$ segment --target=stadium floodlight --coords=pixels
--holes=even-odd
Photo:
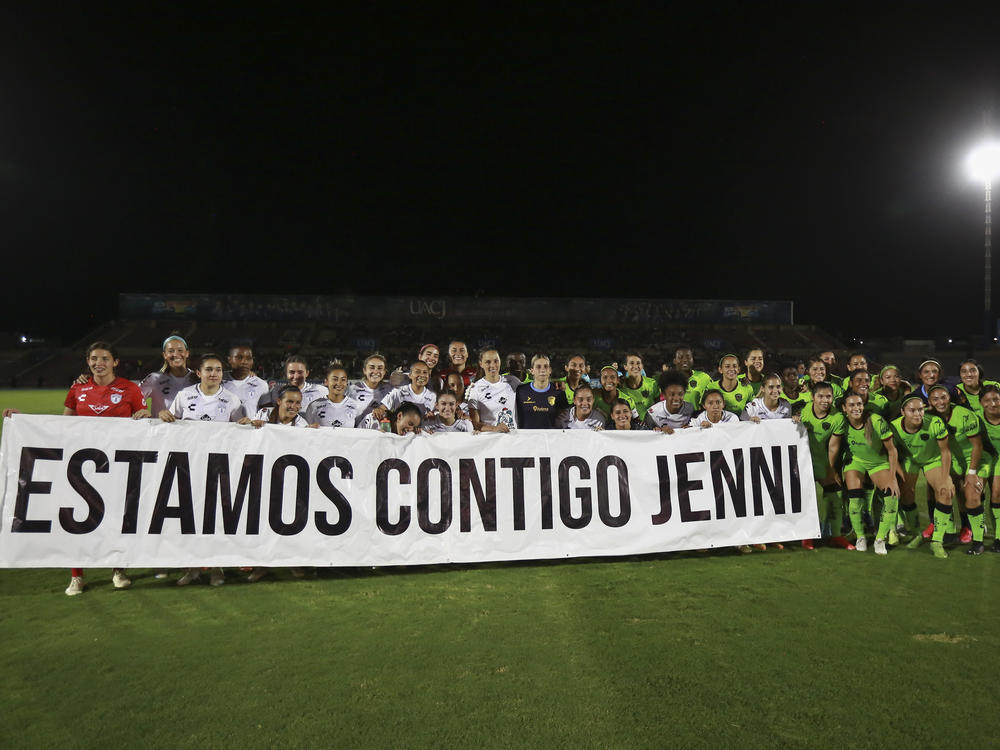
[[[980,144],[967,156],[966,165],[968,173],[973,179],[979,182],[990,181],[1000,173],[1000,142],[991,141]]]

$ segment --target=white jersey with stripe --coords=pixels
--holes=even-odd
[[[721,420],[716,423],[711,423],[707,416],[706,412],[701,412],[689,422],[691,427],[701,427],[704,423],[709,423],[714,425],[738,423],[741,419],[736,414],[727,410],[723,410]]]
[[[480,423],[484,425],[494,426],[500,423],[506,423],[510,427],[516,427],[515,391],[517,386],[512,384],[517,380],[511,376],[505,376],[495,383],[491,383],[485,378],[481,378],[471,385],[465,394],[469,408],[478,410]]]
[[[665,401],[659,401],[648,409],[645,422],[654,427],[669,427],[673,429],[680,429],[689,425],[695,408],[688,402],[683,401],[679,410],[676,414],[670,413],[667,409]]]
[[[766,406],[762,397],[758,397],[747,404],[740,418],[744,421],[748,421],[755,417],[759,418],[761,421],[775,419],[786,419],[792,417],[792,411],[790,402],[783,398],[779,398],[778,404],[775,410],[771,410]]]
[[[360,404],[362,408],[359,418],[358,425],[371,412],[392,389],[390,385],[384,381],[374,388],[369,387],[364,380],[359,380],[351,383],[346,393],[347,397],[352,398]]]
[[[436,403],[437,394],[425,387],[419,394],[415,393],[411,385],[404,385],[394,389],[383,397],[380,403],[389,409],[395,411],[404,403],[413,403],[422,409],[422,413],[426,414],[432,412]]]
[[[253,419],[266,422],[269,422],[273,408],[278,408],[276,407],[264,407],[266,408],[259,409]],[[286,425],[281,425],[281,423],[275,423],[281,426],[302,427],[308,427],[309,423],[299,414],[297,414],[294,420]]]
[[[318,424],[324,427],[341,427],[352,428],[356,427],[363,409],[360,403],[352,398],[346,397],[338,403],[333,402],[328,398],[315,400],[309,406],[305,413],[305,419],[310,424]]]
[[[180,392],[190,386],[198,383],[199,379],[192,370],[188,370],[186,374],[181,376],[174,376],[169,371],[165,372],[158,371],[149,374],[138,384],[144,397],[150,399],[151,407],[150,412],[155,415],[168,408]]]
[[[240,400],[244,407],[244,412],[248,415],[255,414],[258,410],[258,401],[269,393],[269,387],[267,382],[252,374],[241,380],[232,379],[231,372],[227,372],[224,376],[222,387],[235,394]]]
[[[206,395],[199,384],[184,388],[174,399],[168,410],[178,419],[190,420],[232,422],[237,421],[245,414],[240,399],[233,393],[221,387],[213,395]]]
[[[453,424],[447,425],[442,422],[436,417],[431,417],[421,425],[422,431],[430,434],[441,433],[473,433],[474,429],[471,422],[465,419],[456,419]]]
[[[604,428],[606,418],[600,412],[593,412],[582,420],[576,417],[575,407],[561,413],[556,419],[555,427],[559,429],[588,429],[595,430]]]

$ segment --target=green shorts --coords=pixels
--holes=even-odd
[[[902,468],[905,474],[915,474],[921,471],[926,472],[935,468],[940,468],[942,464],[940,456],[926,463],[920,464],[911,457],[908,456],[903,459]]]
[[[882,460],[875,462],[865,461],[854,456],[849,463],[844,468],[844,472],[855,471],[865,474],[871,475],[883,470],[888,471],[890,466],[887,460]]]
[[[980,465],[976,473],[977,476],[985,480],[991,477],[993,472],[992,457],[984,452],[980,459]],[[964,455],[953,457],[951,471],[953,475],[964,478],[967,473],[969,462]]]

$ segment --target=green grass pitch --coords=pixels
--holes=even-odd
[[[252,585],[230,570],[225,587],[196,584],[183,588],[136,569],[132,590],[114,591],[108,570],[89,570],[87,594],[64,597],[67,570],[0,570],[0,747],[134,747],[153,748],[362,747],[703,748],[991,746],[999,702],[991,685],[1000,665],[998,625],[1000,554],[969,558],[957,546],[948,560],[936,560],[924,549],[892,551],[888,557],[829,549],[773,551],[749,555],[684,553],[635,558],[377,569],[322,569],[317,578],[295,580],[284,570]],[[62,391],[39,396],[20,391],[0,393],[0,403],[29,411],[61,411]]]

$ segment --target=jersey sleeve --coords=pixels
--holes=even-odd
[[[400,406],[403,401],[400,389],[396,388],[385,395],[381,400],[381,404],[390,410],[394,411]]]
[[[229,418],[229,422],[236,422],[245,415],[245,409],[240,399],[234,395],[233,400],[233,404],[230,411]]]
[[[133,414],[143,410],[146,408],[146,398],[139,386],[129,381],[128,394],[128,401]]]
[[[936,440],[948,439],[949,435],[947,428],[943,421],[938,417],[934,417],[931,425],[932,437]]]
[[[158,380],[158,373],[150,373],[140,382],[138,386],[143,397],[148,398],[151,394]]]
[[[184,415],[183,412],[183,406],[180,402],[183,391],[176,394],[167,407],[167,409],[175,418],[182,419]]]
[[[64,401],[64,406],[72,411],[76,412],[77,406],[76,387],[71,387]]]
[[[976,436],[980,434],[981,430],[980,422],[978,416],[970,410],[967,414],[964,415],[963,424],[963,428],[966,436]]]
[[[893,437],[893,433],[891,429],[884,419],[883,420],[879,414],[873,414],[871,418],[873,427],[876,429],[879,441],[884,441]]]

